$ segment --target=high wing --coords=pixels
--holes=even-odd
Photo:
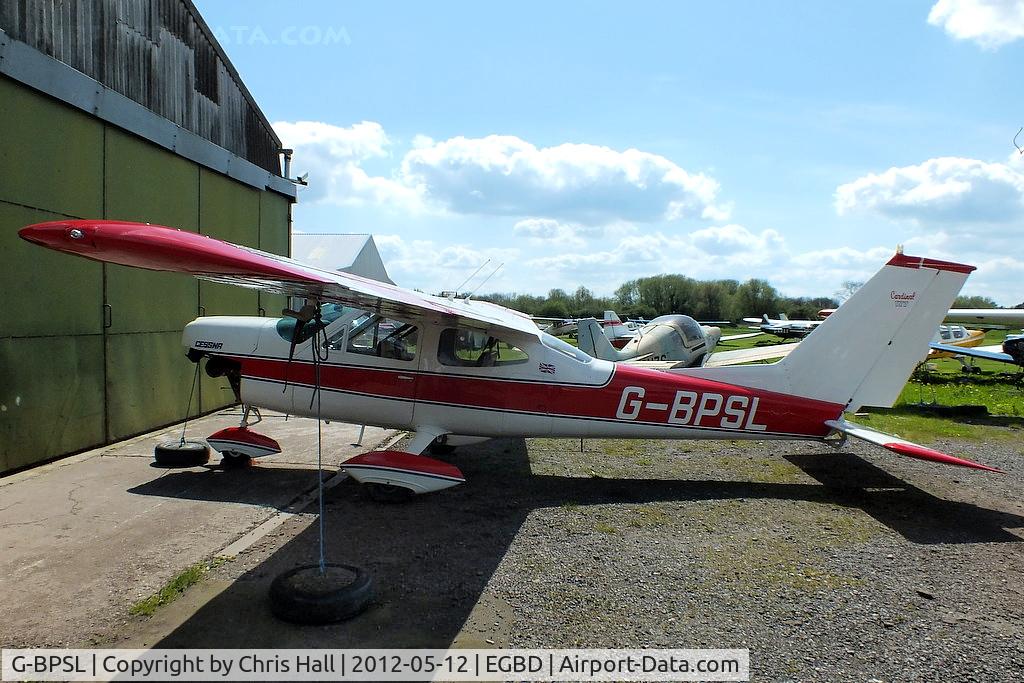
[[[759,332],[746,333],[724,336],[719,339],[719,343],[730,341],[733,341],[760,336],[765,333],[759,331]]]
[[[397,318],[428,316],[442,317],[463,325],[484,329],[501,328],[539,336],[539,330],[529,317],[487,302],[430,296],[392,285],[346,273],[319,269],[288,258],[174,228],[131,222],[96,220],[68,220],[31,225],[18,231],[22,238],[48,248],[98,261],[151,270],[186,273],[201,279],[341,304]]]
[[[1001,326],[1024,327],[1024,309],[949,309],[944,322],[980,325],[984,326],[991,325]]]
[[[998,346],[988,347],[979,347],[971,348],[938,343],[931,343],[929,348],[939,351],[948,352],[957,355],[968,356],[1014,364],[1018,364],[1011,355],[995,350],[1002,348]]]
[[[719,367],[782,358],[786,356],[798,346],[798,342],[782,344],[726,351],[716,351],[710,355],[703,367]]]
[[[795,349],[799,343],[791,343],[744,349],[716,352],[709,355],[703,367],[720,367],[783,358]],[[685,368],[686,361],[660,360],[647,360],[652,354],[648,354],[643,357],[621,361],[626,364],[661,370],[668,370]]]

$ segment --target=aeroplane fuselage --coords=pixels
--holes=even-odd
[[[445,364],[442,347],[445,339],[454,336],[439,324],[418,324],[415,351],[398,358],[365,353],[368,347],[351,352],[345,334],[349,319],[338,320],[316,337],[322,360],[313,363],[311,340],[297,346],[289,362],[289,341],[277,331],[281,321],[264,318],[213,317],[197,319],[186,328],[184,341],[194,355],[209,355],[218,366],[226,362],[237,367],[243,403],[290,413],[316,417],[315,386],[320,385],[319,411],[327,419],[407,429],[430,425],[445,433],[472,436],[519,436],[766,439],[771,438],[823,438],[829,431],[824,422],[839,417],[844,406],[656,370],[629,367],[594,359],[553,337],[504,334],[501,340],[508,360],[485,366]]]

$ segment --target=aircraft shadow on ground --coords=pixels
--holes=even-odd
[[[311,468],[273,467],[263,467],[257,464],[251,467],[224,469],[220,465],[212,464],[199,469],[176,470],[160,467],[167,473],[143,484],[127,490],[140,495],[217,502],[234,502],[283,509],[294,500],[296,491],[304,491],[316,485],[317,470]]]
[[[909,541],[923,544],[960,543],[1020,542],[1021,538],[1007,530],[1024,527],[1024,517],[967,503],[942,499],[898,478],[852,453],[787,455],[783,456],[824,486],[824,499],[839,504],[859,508]],[[954,472],[948,468],[940,468],[936,472]]]
[[[524,440],[505,439],[458,451],[447,458],[465,472],[469,484],[396,506],[369,501],[358,485],[348,482],[329,490],[326,500],[327,560],[364,565],[375,578],[379,597],[367,612],[352,622],[320,627],[296,626],[273,619],[266,596],[273,577],[297,565],[316,563],[318,552],[317,524],[310,525],[258,565],[250,569],[155,646],[162,647],[448,647],[459,632],[531,511],[566,504],[586,505],[751,498],[810,501],[857,507],[914,543],[958,543],[1020,540],[1004,529],[1024,526],[1024,518],[932,496],[851,454],[784,455],[821,484],[726,481],[583,478],[531,474]],[[178,495],[190,497],[209,491],[203,486],[178,486]],[[147,491],[141,486],[135,492],[150,495],[173,495],[171,488]],[[242,502],[259,503],[256,494],[236,497]],[[205,476],[203,472],[185,472],[182,479]],[[266,469],[267,474],[282,476],[280,468]]]

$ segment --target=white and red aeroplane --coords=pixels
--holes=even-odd
[[[864,405],[889,406],[895,401],[944,314],[974,267],[897,253],[881,270],[782,361],[767,365],[659,370],[600,361],[539,330],[529,317],[487,302],[430,296],[349,274],[322,270],[285,258],[188,232],[146,224],[86,220],[44,223],[23,228],[19,236],[36,244],[95,260],[154,270],[187,273],[204,279],[303,297],[318,303],[279,319],[256,317],[201,317],[188,324],[183,335],[191,360],[207,359],[207,373],[228,376],[242,404],[326,419],[410,430],[415,434],[404,451],[369,452],[347,460],[342,466],[356,479],[385,494],[434,491],[465,481],[457,467],[420,454],[436,443],[452,446],[493,437],[595,437],[693,439],[811,439],[854,436],[909,457],[993,471],[998,470],[850,423],[843,415]],[[276,442],[248,429],[246,408],[241,426],[221,431],[209,441],[228,455],[255,456],[279,451]]]

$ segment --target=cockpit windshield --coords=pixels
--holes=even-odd
[[[319,323],[315,320],[310,320],[303,325],[296,339],[295,330],[298,322],[296,318],[286,316],[279,319],[276,325],[277,332],[281,338],[290,343],[294,340],[297,344],[306,341],[350,310],[349,308],[338,304],[323,304],[321,308],[321,319]]]
[[[704,334],[700,325],[692,318],[681,314],[678,318],[677,323],[687,342],[693,342],[703,340]]]

